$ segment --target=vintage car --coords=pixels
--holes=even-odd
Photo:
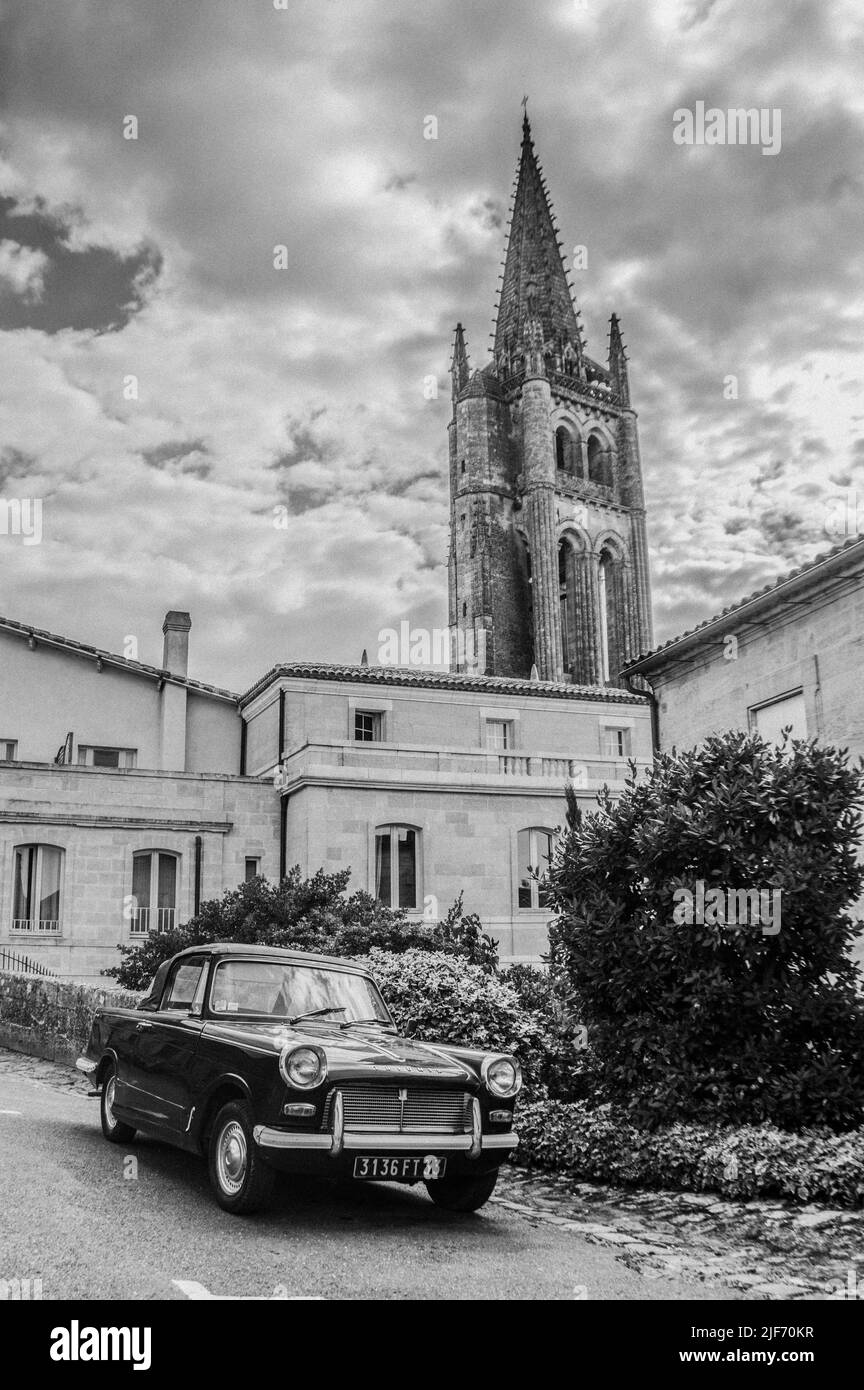
[[[410,1184],[423,1182],[434,1203],[454,1211],[474,1212],[491,1197],[500,1166],[517,1143],[512,1110],[521,1085],[520,1067],[512,1056],[401,1038],[372,976],[358,963],[296,951],[222,943],[188,948],[160,966],[147,995],[135,1008],[103,1008],[96,1013],[86,1051],[75,1065],[94,1083],[90,1094],[100,1096],[102,1130],[108,1141],[127,1145],[139,1130],[206,1157],[215,1198],[230,1213],[248,1213],[267,1203],[277,1171],[321,1173]]]

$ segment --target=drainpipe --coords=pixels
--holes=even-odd
[[[285,794],[280,797],[280,882],[285,879],[287,872],[287,847],[286,843],[288,798]]]
[[[196,917],[200,910],[201,898],[202,849],[202,837],[198,834],[195,838],[194,892],[194,913]]]
[[[627,673],[625,677],[626,688],[631,694],[647,697],[649,701],[652,745],[652,754],[656,757],[660,751],[659,712],[659,701],[653,687],[644,675],[637,676],[648,689],[638,689],[633,684],[634,677]]]
[[[247,723],[241,712],[240,755],[240,776],[246,775],[247,755]]]

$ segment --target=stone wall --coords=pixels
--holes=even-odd
[[[59,1062],[73,1064],[86,1045],[95,1011],[100,1007],[134,1007],[142,995],[116,989],[105,989],[8,973],[0,972],[0,1047]]]

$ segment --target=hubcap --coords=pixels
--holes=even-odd
[[[115,1078],[113,1073],[105,1087],[104,1100],[104,1105],[106,1120],[109,1128],[113,1129],[116,1123],[113,1110],[115,1094]]]
[[[221,1187],[228,1195],[236,1195],[242,1188],[246,1175],[248,1158],[246,1138],[242,1126],[235,1120],[225,1125],[220,1134],[217,1146],[216,1165],[218,1179]]]

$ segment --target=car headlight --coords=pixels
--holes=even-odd
[[[514,1097],[522,1087],[521,1069],[518,1063],[512,1056],[490,1056],[483,1061],[481,1072],[482,1078],[488,1089],[496,1096],[504,1098]]]
[[[301,1089],[310,1089],[320,1084],[328,1074],[325,1054],[321,1049],[313,1046],[302,1045],[296,1047],[283,1049],[279,1059],[279,1069],[288,1085]]]

